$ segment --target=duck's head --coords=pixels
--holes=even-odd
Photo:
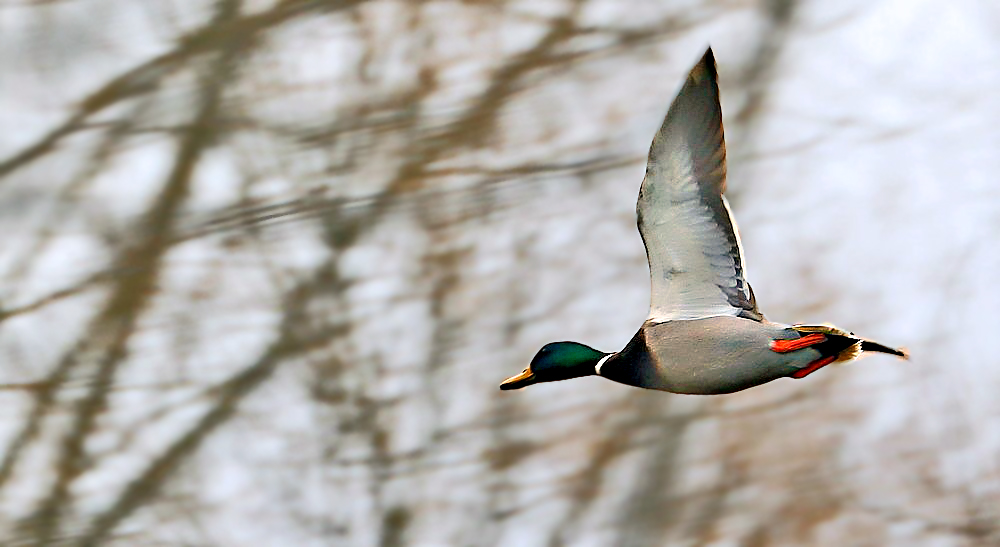
[[[527,368],[517,375],[507,379],[499,386],[503,390],[518,389],[535,383],[556,381],[569,379],[596,374],[596,364],[608,354],[576,342],[554,342],[546,345],[538,351]]]

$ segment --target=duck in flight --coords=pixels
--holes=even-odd
[[[652,142],[637,204],[638,227],[646,249],[651,278],[651,304],[648,318],[622,351],[608,354],[576,342],[556,342],[545,345],[522,372],[502,382],[501,390],[518,389],[532,384],[595,375],[628,385],[685,394],[725,394],[739,391],[783,377],[802,378],[830,364],[854,361],[864,352],[878,352],[908,358],[906,351],[868,340],[829,325],[785,325],[767,321],[758,308],[753,292],[746,279],[739,232],[724,194],[726,182],[726,153],[714,55],[710,47],[690,72]]]

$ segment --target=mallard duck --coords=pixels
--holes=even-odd
[[[784,325],[765,320],[746,277],[739,232],[724,194],[726,182],[726,155],[715,60],[711,47],[689,73],[652,142],[637,204],[638,228],[645,246],[651,275],[651,302],[648,318],[622,351],[609,354],[576,342],[547,343],[521,373],[505,380],[500,387],[505,391],[533,384],[596,375],[627,385],[684,394],[728,394],[756,386],[784,377],[803,378],[830,364],[854,361],[864,352],[880,352],[908,359],[907,352],[869,340],[829,325]]]

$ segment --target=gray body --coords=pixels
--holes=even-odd
[[[660,323],[646,322],[628,345],[621,351],[611,356],[601,367],[599,375],[615,381],[633,386],[685,394],[722,394],[735,392],[790,375],[821,357],[820,352],[809,348],[787,353],[776,353],[768,347],[773,339],[796,339],[801,335],[789,326],[731,316],[717,316],[691,320],[677,320]]]

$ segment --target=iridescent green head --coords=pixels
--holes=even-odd
[[[535,383],[556,381],[569,379],[596,374],[595,369],[598,362],[608,354],[575,342],[554,342],[546,345],[536,354],[527,368],[520,374],[507,379],[499,386],[503,390],[518,389]]]

